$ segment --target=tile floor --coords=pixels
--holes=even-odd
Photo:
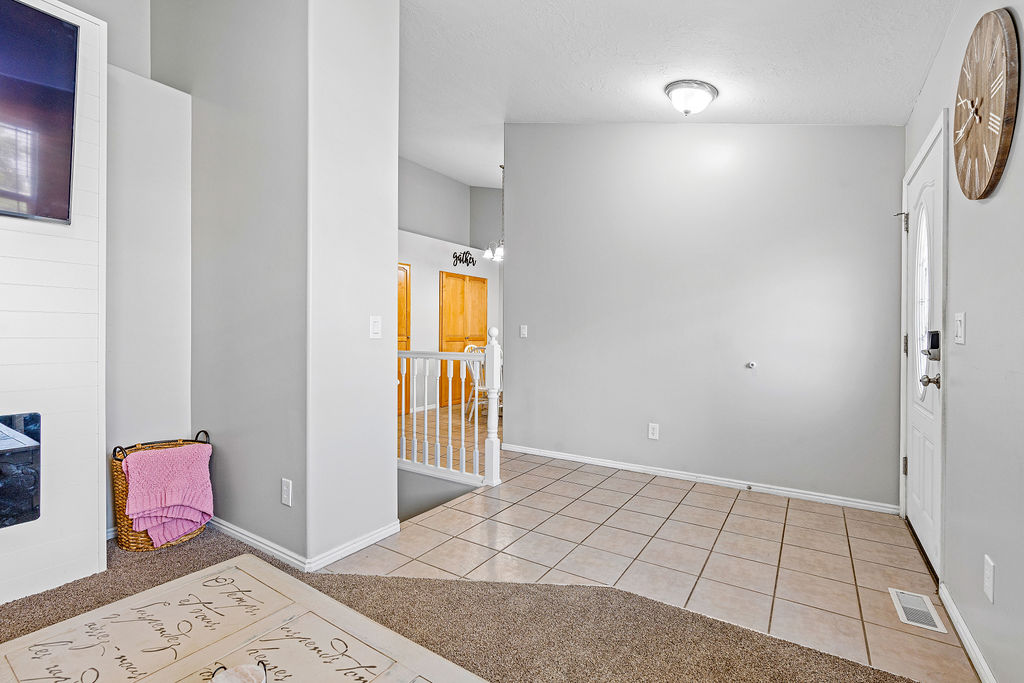
[[[403,523],[401,531],[326,568],[333,572],[437,578],[613,586],[922,681],[978,681],[937,595],[937,588],[904,521],[897,516],[645,474],[503,451],[501,464],[504,481],[499,487],[481,488]],[[943,634],[900,623],[887,590],[890,586],[930,595],[948,632]]]

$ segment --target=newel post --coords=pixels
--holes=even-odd
[[[493,327],[488,330],[488,341],[486,347],[484,375],[486,380],[487,404],[487,429],[485,445],[485,470],[484,485],[495,486],[500,484],[500,455],[501,445],[498,435],[499,401],[498,397],[501,390],[502,380],[502,350],[497,341],[498,328]]]

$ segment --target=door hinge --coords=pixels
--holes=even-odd
[[[908,473],[908,459],[905,455],[902,459],[902,472],[905,477]]]
[[[901,217],[903,231],[909,234],[909,214],[906,212],[895,213],[894,216]]]
[[[906,357],[909,353],[908,349],[909,343],[908,335],[904,333],[903,338],[903,352]]]

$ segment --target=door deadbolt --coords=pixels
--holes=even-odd
[[[922,375],[919,381],[925,388],[933,384],[937,389],[941,388],[941,376],[942,375],[938,374],[934,377],[930,377],[927,375]]]
[[[927,332],[925,336],[925,347],[921,349],[921,354],[925,356],[930,361],[941,361],[941,332],[932,330]]]

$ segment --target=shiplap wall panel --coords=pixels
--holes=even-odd
[[[96,290],[96,265],[72,264],[45,261],[8,258],[0,255],[0,284],[61,287]]]
[[[74,386],[88,386],[95,381],[95,376],[98,371],[98,365],[94,362],[82,362],[78,363],[66,363],[58,366],[52,365],[14,365],[0,366],[0,385],[4,392],[26,392]]]
[[[0,284],[0,306],[9,311],[83,313],[97,313],[101,304],[97,299],[97,289],[83,290],[57,286],[29,286]]]
[[[5,257],[68,263],[99,265],[101,255],[98,242],[94,240],[80,240],[52,233],[52,228],[43,223],[31,223],[30,226],[40,226],[38,232],[23,232],[10,225],[18,219],[0,216],[0,253]]]
[[[0,338],[69,338],[91,337],[98,323],[98,314],[80,313],[63,313],[28,311],[0,311]]]
[[[61,3],[47,0],[21,0],[31,6],[80,26],[71,225],[0,216],[0,414],[39,411],[42,415],[41,518],[35,521],[0,529],[0,603],[99,571],[105,566],[104,537],[104,473],[105,377],[106,101],[106,24]]]

